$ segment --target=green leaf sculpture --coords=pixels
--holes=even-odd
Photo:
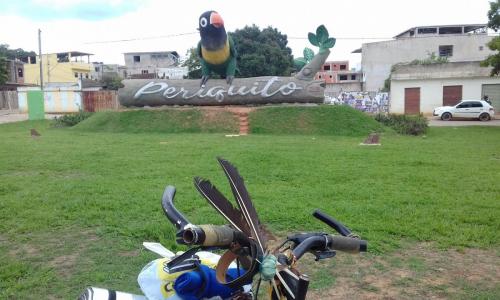
[[[336,40],[334,37],[330,38],[329,35],[328,31],[324,25],[320,25],[316,30],[316,34],[309,32],[308,37],[309,41],[312,45],[317,46],[320,48],[319,52],[322,53],[329,49],[330,48],[334,47]]]
[[[307,64],[312,60],[315,54],[313,50],[309,48],[305,47],[307,48],[304,48],[303,53],[304,57],[301,57],[294,59],[294,65],[296,69],[296,70],[300,70]]]
[[[307,48],[304,48],[303,53],[304,57],[307,62],[309,62],[313,59],[314,55],[315,55],[313,50],[309,48],[305,47]]]

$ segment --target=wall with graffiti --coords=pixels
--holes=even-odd
[[[356,109],[369,113],[388,113],[390,101],[389,97],[389,93],[381,92],[341,92],[338,96],[334,97],[326,97],[324,102],[328,104],[339,105],[348,105]]]

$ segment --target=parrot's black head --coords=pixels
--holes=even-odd
[[[227,36],[224,26],[223,20],[217,12],[213,11],[207,11],[200,16],[199,21],[199,28],[202,46],[209,50],[217,50],[221,48],[226,44]]]

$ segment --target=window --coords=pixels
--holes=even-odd
[[[456,106],[456,108],[466,108],[471,107],[471,103],[469,102],[466,102],[462,103]]]
[[[133,55],[133,61],[136,62],[140,62],[141,60],[140,61],[140,56],[139,55],[135,55],[134,57]]]
[[[99,67],[95,67],[95,72],[99,72],[100,70],[100,68]]]
[[[23,77],[23,69],[22,68],[18,68],[18,77],[21,78]]]
[[[85,75],[86,80],[87,79],[89,78],[89,74],[87,72]]]
[[[330,69],[330,65],[324,65],[323,68],[324,71],[329,71]]]
[[[339,75],[339,81],[343,81],[348,80],[347,77],[348,79],[347,75]]]
[[[340,70],[346,70],[347,66],[345,65],[340,65]]]
[[[483,46],[479,46],[479,51],[483,51],[484,47]]]
[[[453,56],[453,46],[451,45],[441,45],[443,46],[439,46],[439,56],[442,57],[449,57]]]
[[[333,77],[333,75],[329,75],[329,78],[332,79]]]
[[[462,28],[461,26],[459,27],[441,27],[439,30],[439,34],[461,34],[462,32]]]
[[[479,102],[471,102],[471,107],[483,107],[483,105]]]
[[[76,71],[74,74],[75,79],[76,78],[78,78],[78,73]]]
[[[418,28],[418,34],[433,34],[437,33],[437,28]]]
[[[148,70],[142,70],[141,73],[144,74],[148,74]]]
[[[351,75],[351,80],[356,80],[356,75]]]

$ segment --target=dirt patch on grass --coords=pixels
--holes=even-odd
[[[20,261],[47,261],[47,265],[55,270],[61,277],[66,278],[72,275],[78,261],[86,250],[88,244],[94,242],[99,239],[93,231],[87,230],[80,232],[76,230],[71,230],[66,232],[52,233],[48,236],[45,234],[34,236],[25,236],[23,243],[18,243],[16,247],[11,247],[8,253],[9,256]],[[78,244],[76,241],[80,241]]]
[[[491,250],[467,249],[461,252],[455,250],[443,251],[437,249],[430,244],[421,243],[397,252],[379,256],[367,255],[353,256],[341,253],[334,259],[324,262],[315,262],[309,257],[302,262],[303,270],[311,274],[311,287],[307,299],[435,299],[497,297],[500,290],[500,259],[497,253]]]

